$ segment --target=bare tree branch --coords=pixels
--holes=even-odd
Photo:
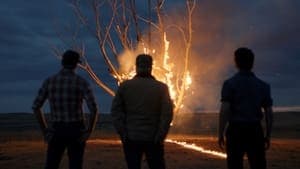
[[[141,40],[141,32],[139,28],[138,22],[138,18],[136,10],[135,1],[136,0],[130,0],[130,9],[134,22],[135,30],[136,34],[136,38],[137,42],[140,42]]]
[[[79,0],[72,0],[70,5],[73,9],[74,13],[80,24],[84,26],[91,33],[92,37],[96,39],[100,57],[103,57],[105,64],[108,66],[109,72],[116,80],[117,84],[131,77],[134,65],[129,65],[125,71],[119,69],[121,64],[115,66],[113,61],[119,61],[120,50],[128,53],[129,57],[136,52],[140,52],[139,46],[143,45],[147,51],[159,51],[154,53],[157,64],[155,69],[160,73],[160,77],[172,86],[173,86],[176,93],[174,100],[176,106],[175,113],[177,113],[182,105],[185,97],[188,84],[186,80],[190,75],[189,68],[189,58],[191,54],[192,36],[192,15],[195,8],[196,0],[186,0],[187,21],[185,25],[181,26],[173,24],[168,25],[165,23],[166,17],[163,8],[166,0],[148,0],[148,17],[143,17],[137,12],[136,0],[90,0],[91,12],[94,18],[89,20],[86,9],[82,9]],[[179,37],[182,41],[184,46],[184,55],[180,57],[178,62],[183,63],[174,72],[173,67],[174,58],[169,60],[168,50],[169,44],[166,31],[173,28],[180,33]],[[89,76],[94,80],[96,84],[109,94],[114,96],[115,92],[97,76],[86,57],[84,45],[79,48],[83,61],[79,66],[88,73]],[[78,37],[79,27],[76,28],[72,27],[74,29],[68,33],[71,34],[71,42],[66,40],[62,35],[61,39],[64,44],[71,43],[72,47],[78,47],[80,43]],[[142,30],[144,24],[148,24],[148,37]],[[61,55],[59,48],[53,48],[55,55]],[[155,46],[151,39],[153,35],[157,36],[155,40]],[[157,14],[155,23],[152,19],[153,14]],[[157,34],[153,33],[152,27],[156,30]],[[110,11],[109,15],[103,12]]]

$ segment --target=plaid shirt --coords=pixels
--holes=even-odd
[[[98,111],[97,105],[91,88],[86,80],[75,74],[73,70],[66,69],[62,69],[61,71],[53,76],[48,78],[44,81],[42,86],[39,90],[38,94],[34,102],[32,107],[34,110],[42,107],[47,98],[50,105],[51,114],[50,112],[50,120],[53,122],[67,122],[84,121],[84,115],[82,109],[83,99],[85,99],[88,107],[91,113],[97,113]]]

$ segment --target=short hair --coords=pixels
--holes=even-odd
[[[235,61],[237,68],[241,70],[245,70],[248,71],[252,69],[254,61],[254,56],[253,52],[249,49],[245,47],[240,47],[242,48],[238,48],[235,52],[234,54],[235,56]]]
[[[152,64],[153,60],[151,56],[146,54],[141,54],[137,56],[136,61],[136,72],[138,76],[145,77],[151,76],[152,68]]]
[[[72,50],[68,50],[65,52],[64,53],[62,57],[62,62],[61,62],[64,68],[72,69],[76,68],[78,62],[79,64],[80,62],[80,56],[78,52]]]
[[[144,67],[148,67],[146,68],[152,67],[153,60],[151,56],[147,54],[141,54],[137,56],[136,61],[136,66],[138,67],[142,67],[140,68]]]

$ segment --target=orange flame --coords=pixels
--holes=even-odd
[[[181,108],[185,106],[177,101],[179,97],[180,88],[177,84],[184,84],[184,90],[188,90],[189,89],[191,84],[192,84],[192,78],[190,73],[187,69],[184,73],[183,79],[175,79],[179,77],[179,76],[174,74],[174,69],[175,65],[173,60],[170,58],[169,53],[169,47],[170,43],[167,39],[166,34],[165,32],[163,37],[164,41],[164,48],[163,59],[161,64],[157,64],[154,59],[153,67],[153,71],[152,73],[157,79],[157,80],[161,81],[167,84],[169,88],[170,95],[173,101],[174,101],[175,107]],[[125,72],[121,73],[119,77],[120,77],[121,81],[119,81],[119,83],[125,80],[130,79],[134,77],[136,73],[134,69],[131,69],[127,72]],[[155,55],[156,51],[145,47],[143,47],[143,52],[147,54],[151,54]],[[140,45],[145,46],[145,43]],[[132,67],[134,67],[133,64]]]
[[[175,141],[176,140],[167,139],[166,142],[176,144],[188,149],[194,150],[199,152],[215,156],[222,158],[226,158],[227,157],[226,154],[217,151],[207,150],[200,146],[198,146],[194,144],[189,144],[185,142]],[[105,144],[121,144],[121,142],[120,140],[108,139],[91,139],[93,140],[88,140],[88,143],[93,144],[100,144],[98,143]]]
[[[227,155],[221,152],[211,150],[207,150],[200,146],[198,146],[194,144],[189,144],[185,142],[175,141],[176,140],[167,139],[166,142],[173,143],[181,146],[185,148],[190,149],[201,152],[207,154],[213,155],[221,158],[226,158],[227,156]]]

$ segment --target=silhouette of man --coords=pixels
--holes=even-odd
[[[119,134],[122,142],[128,169],[141,169],[141,162],[143,154],[145,154],[148,165],[150,169],[165,169],[164,150],[164,140],[168,132],[173,115],[173,105],[169,95],[168,87],[163,83],[158,81],[151,75],[152,67],[152,58],[150,55],[142,54],[136,57],[136,75],[133,79],[123,82],[120,86],[113,100],[111,111],[115,128]]]
[[[58,169],[65,149],[68,151],[69,163],[69,169],[82,169],[85,144],[91,133],[95,128],[98,112],[96,101],[90,86],[87,81],[75,73],[75,70],[79,61],[80,63],[80,57],[78,53],[68,49],[62,56],[62,64],[63,68],[56,74],[46,79],[39,90],[38,94],[34,101],[32,108],[37,118],[43,133],[45,140],[48,144],[47,155],[46,160],[45,169]],[[48,99],[50,106],[50,120],[52,123],[49,127],[41,109],[44,103]],[[84,116],[82,108],[83,100],[85,100],[91,114],[88,128],[86,129]]]
[[[265,152],[270,146],[270,139],[273,119],[272,102],[269,85],[255,76],[255,74],[251,71],[254,61],[254,54],[249,48],[238,48],[235,52],[235,61],[238,72],[232,77],[224,82],[221,94],[221,106],[219,120],[219,137],[218,142],[221,149],[223,149],[225,145],[224,133],[226,125],[228,124],[226,131],[226,143],[227,163],[228,169],[243,169],[243,157],[245,153],[247,154],[249,163],[251,169],[266,169],[266,163]],[[261,122],[264,115],[266,126],[265,137]]]

